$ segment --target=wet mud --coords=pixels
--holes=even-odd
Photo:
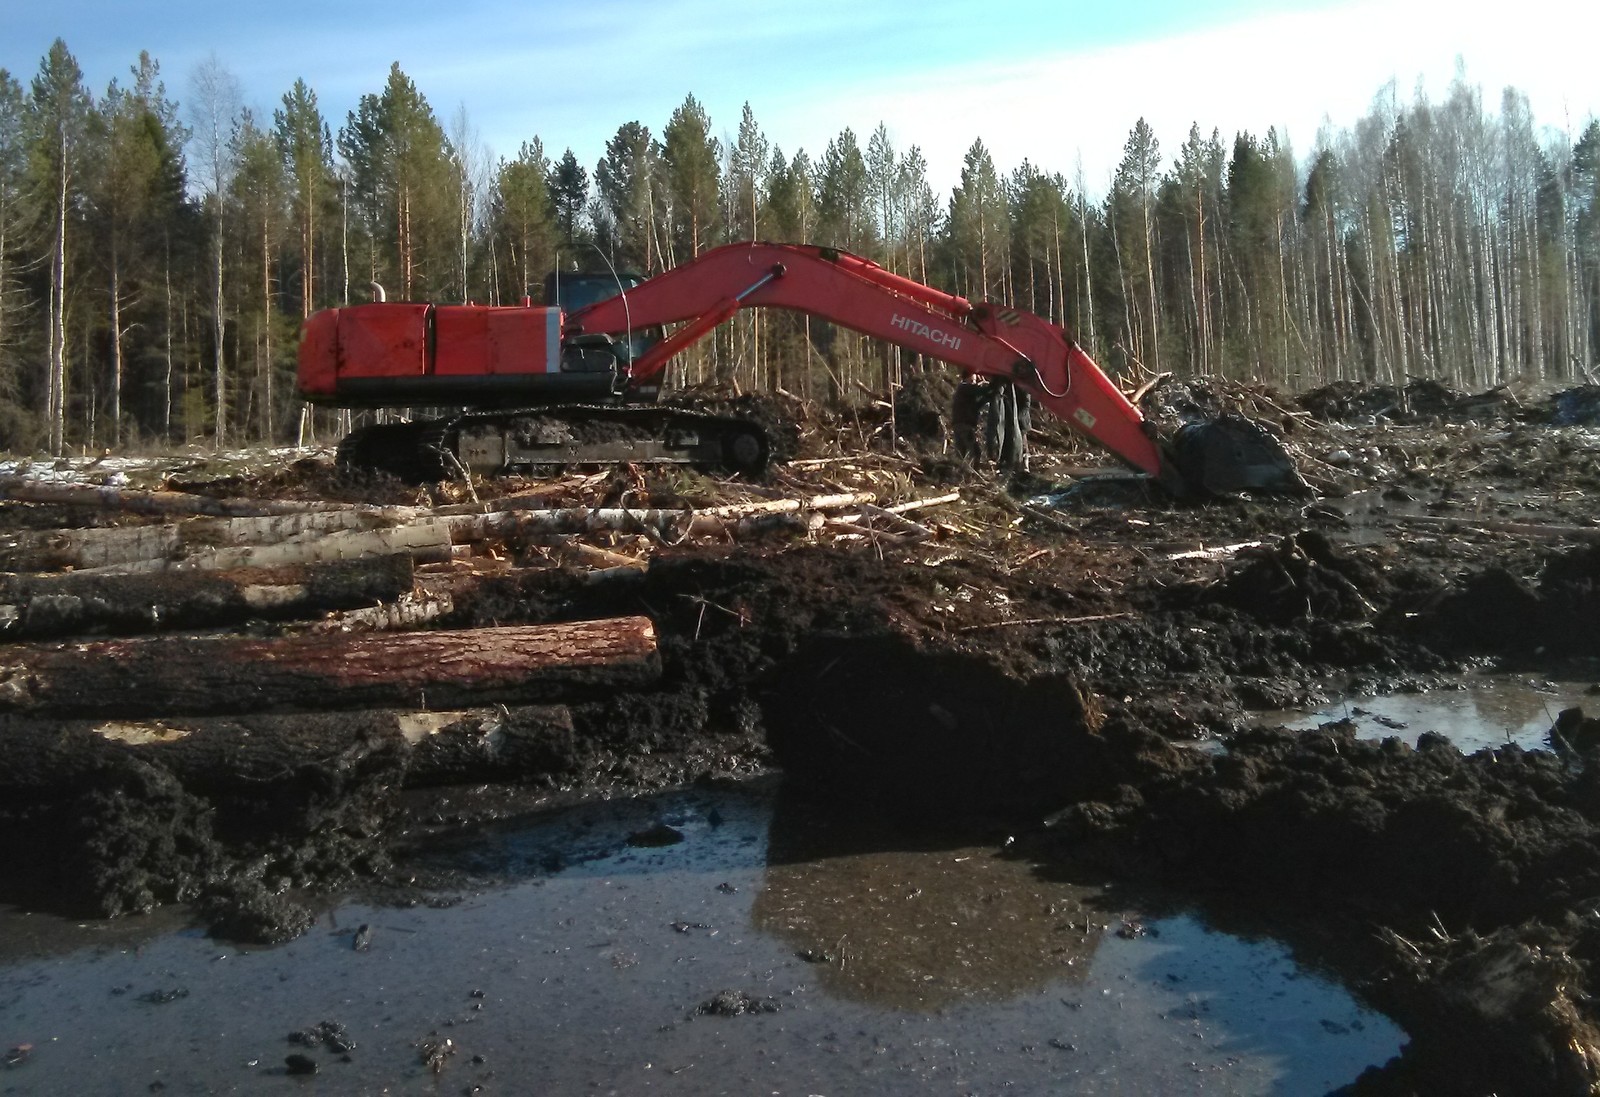
[[[31,1052],[5,1080],[15,1092],[121,1093],[130,1091],[279,1093],[295,1071],[338,1093],[532,1092],[828,1093],[1221,1091],[1240,1095],[1326,1091],[1395,1053],[1404,1034],[1325,975],[1296,966],[1285,947],[1108,889],[1054,882],[965,828],[845,817],[765,778],[578,805],[420,843],[409,859],[455,873],[455,887],[408,907],[347,900],[321,910],[311,930],[287,945],[253,950],[170,930],[170,921],[122,919],[68,935],[92,952],[10,956],[0,975],[0,1003]],[[636,844],[633,835],[669,827],[682,839],[666,846]],[[148,923],[142,936],[112,939],[112,931]],[[42,920],[0,917],[0,928]]]
[[[1339,724],[1302,732],[1260,725],[1256,711],[1313,706],[1336,695],[1439,688],[1484,665],[1600,680],[1600,558],[1591,499],[1599,477],[1593,432],[1507,402],[1418,389],[1401,393],[1341,391],[1270,402],[1324,498],[1175,501],[1116,483],[1056,483],[1047,463],[1003,492],[939,451],[935,401],[910,390],[897,410],[902,443],[924,447],[902,467],[969,487],[971,540],[904,546],[735,545],[663,548],[647,571],[598,584],[560,568],[485,577],[442,623],[458,627],[648,614],[660,639],[657,683],[456,724],[418,745],[397,730],[332,712],[259,716],[172,743],[110,739],[94,721],[15,720],[4,729],[10,763],[0,778],[0,820],[18,851],[0,874],[0,899],[33,908],[104,918],[186,901],[220,937],[261,942],[291,939],[311,925],[315,897],[357,886],[407,902],[461,870],[435,855],[441,840],[572,804],[778,770],[795,794],[822,805],[838,829],[842,874],[850,842],[886,818],[1025,860],[1042,879],[1106,879],[1175,891],[1227,917],[1266,925],[1404,1028],[1403,1054],[1350,1084],[1355,1093],[1593,1092],[1600,1083],[1600,1019],[1588,994],[1600,958],[1600,699],[1561,714],[1554,751],[1501,747],[1465,756],[1441,736],[1374,742]],[[792,933],[794,948],[826,966],[835,930],[820,914]],[[1187,392],[1196,407],[1260,413],[1265,396]],[[1393,506],[1353,523],[1338,501],[1356,490],[1383,492]],[[765,1001],[751,989],[707,987],[699,1005],[721,1019],[723,1005]],[[860,976],[886,986],[911,964],[880,948],[884,970]],[[784,886],[798,893],[823,886],[802,875]]]

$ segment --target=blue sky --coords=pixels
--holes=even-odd
[[[96,95],[147,50],[160,62],[169,94],[185,101],[193,68],[212,54],[242,83],[245,103],[267,117],[297,77],[308,81],[335,131],[363,93],[381,91],[390,63],[399,61],[447,127],[461,106],[484,147],[506,157],[536,134],[555,155],[569,145],[590,169],[619,124],[638,119],[657,133],[689,92],[706,104],[718,136],[732,136],[746,100],[770,139],[790,154],[802,146],[815,158],[842,127],[852,127],[862,143],[881,120],[899,149],[922,147],[937,191],[947,192],[973,139],[981,136],[1004,172],[1026,158],[1101,191],[1135,119],[1149,118],[1170,161],[1193,121],[1206,131],[1283,129],[1303,156],[1325,118],[1339,128],[1352,125],[1391,78],[1407,102],[1416,86],[1442,97],[1459,58],[1492,107],[1508,82],[1529,93],[1539,123],[1574,133],[1600,110],[1600,75],[1591,58],[1600,23],[1593,0],[1384,0],[1208,0],[1066,0],[815,0],[776,4],[759,0],[535,0],[518,4],[392,0],[357,5],[284,0],[265,5],[137,0],[0,0],[0,65],[26,84],[54,37],[65,38]]]

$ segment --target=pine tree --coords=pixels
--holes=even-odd
[[[914,144],[900,160],[898,188],[904,203],[904,231],[908,274],[924,284],[928,281],[932,249],[941,226],[940,205],[928,181],[926,160],[920,148]]]
[[[1009,229],[1009,214],[1005,192],[991,156],[981,140],[975,140],[965,155],[959,183],[953,191],[950,202],[949,229],[955,278],[959,290],[975,300],[1001,299],[1007,296],[1005,282]]]
[[[1072,211],[1067,203],[1064,180],[1057,176],[1047,176],[1026,160],[1013,174],[1010,184],[1013,264],[1012,279],[1015,291],[1010,300],[1057,322],[1063,322],[1065,315],[1063,258],[1067,239],[1077,237]]]
[[[770,144],[756,122],[750,103],[743,105],[737,137],[728,154],[728,177],[726,185],[728,235],[734,240],[755,240],[763,238]],[[771,349],[762,342],[765,318],[760,310],[749,310],[731,325],[729,338],[734,345],[734,361],[748,360],[752,365],[752,384],[757,388],[765,387],[772,373],[763,352]]]
[[[32,265],[31,249],[38,239],[37,204],[29,202],[29,166],[28,101],[20,83],[0,68],[0,449],[17,450],[33,445],[27,416],[22,412],[18,370],[23,360],[24,324],[29,312],[27,294],[20,275]]]
[[[661,156],[670,206],[670,221],[673,246],[672,262],[687,261],[718,241],[719,236],[721,143],[711,136],[711,122],[703,107],[692,94],[673,113],[664,130]]]
[[[551,168],[539,138],[521,145],[516,160],[502,161],[492,189],[491,204],[492,238],[504,246],[504,265],[513,300],[532,295],[536,280],[544,275],[552,264],[555,241],[554,208],[548,182]]]
[[[66,413],[66,316],[67,312],[69,232],[82,191],[82,174],[88,152],[92,101],[82,82],[82,71],[62,40],[57,38],[41,63],[40,72],[32,81],[29,120],[32,184],[43,194],[51,228],[49,238],[50,295],[45,420],[48,427],[50,452],[57,454],[64,452]]]
[[[391,272],[401,299],[416,299],[444,291],[451,281],[457,229],[446,139],[429,103],[395,62],[380,95],[365,94],[339,134],[339,149],[351,167],[353,201],[362,214],[371,238],[370,278],[381,283]]]
[[[1314,334],[1311,347],[1313,371],[1323,379],[1345,379],[1353,314],[1348,293],[1348,271],[1344,245],[1348,212],[1341,167],[1336,153],[1325,147],[1316,153],[1306,181],[1301,212],[1304,246],[1309,261],[1310,295],[1308,321]]]
[[[1600,121],[1591,120],[1574,145],[1572,157],[1572,213],[1575,247],[1575,275],[1579,284],[1580,338],[1579,363],[1593,378],[1600,359]]]
[[[552,195],[562,242],[569,253],[578,250],[581,240],[580,218],[588,202],[589,181],[587,173],[578,162],[572,150],[568,148],[552,170],[549,179],[549,189]]]
[[[875,251],[877,234],[866,163],[853,130],[847,127],[827,145],[817,169],[817,230],[822,241],[860,255],[869,256]]]
[[[1152,367],[1160,362],[1160,325],[1154,257],[1158,249],[1153,212],[1158,192],[1161,159],[1158,141],[1146,120],[1141,117],[1130,132],[1114,177],[1112,192],[1108,199],[1108,218],[1112,227],[1122,293],[1125,333],[1132,354]]]
[[[597,225],[597,233],[613,264],[652,274],[663,266],[658,243],[656,209],[661,170],[659,145],[645,126],[634,120],[623,125],[607,143],[605,155],[596,166],[594,177],[604,226]]]
[[[184,203],[184,174],[180,149],[187,136],[177,122],[177,107],[166,98],[156,62],[143,52],[131,71],[133,86],[125,90],[113,80],[97,111],[98,153],[89,194],[91,204],[88,228],[101,242],[92,254],[104,277],[111,365],[106,404],[113,446],[121,447],[125,415],[123,405],[128,358],[124,341],[135,326],[164,327],[171,319],[152,310],[158,251],[155,245]]]
[[[299,253],[299,311],[302,318],[309,316],[317,304],[318,237],[322,213],[332,202],[331,190],[334,177],[331,134],[318,106],[316,94],[301,79],[282,97],[282,108],[274,112],[274,132],[277,148],[290,182]]]
[[[893,147],[886,125],[880,122],[870,138],[865,156],[866,182],[883,250],[877,258],[890,270],[904,270],[901,208],[903,204],[901,194],[902,180],[899,168],[899,159]]]
[[[763,238],[762,211],[764,204],[771,148],[769,142],[756,122],[748,100],[743,108],[736,142],[730,152],[730,179],[728,188],[730,197],[730,236],[735,239],[754,240]]]

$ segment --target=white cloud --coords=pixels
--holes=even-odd
[[[1600,86],[1590,54],[1599,18],[1590,4],[1556,0],[1526,0],[1513,8],[1471,0],[1448,5],[1432,0],[1399,0],[1393,3],[1357,3],[1320,11],[1268,15],[1225,27],[1115,47],[953,67],[809,95],[757,111],[770,134],[790,148],[803,144],[814,156],[847,124],[862,138],[884,120],[900,148],[922,147],[936,192],[946,193],[957,182],[962,158],[974,139],[981,137],[1003,172],[1025,159],[1071,178],[1080,152],[1090,193],[1103,192],[1133,123],[1142,116],[1153,126],[1169,163],[1194,123],[1207,135],[1215,126],[1229,143],[1239,129],[1262,135],[1273,125],[1287,133],[1300,157],[1309,151],[1324,117],[1343,129],[1365,114],[1382,86],[1395,79],[1402,104],[1409,103],[1419,82],[1430,98],[1443,98],[1461,57],[1470,83],[1483,85],[1485,105],[1497,110],[1501,88],[1509,84],[1527,93],[1539,124],[1574,132],[1600,109]]]

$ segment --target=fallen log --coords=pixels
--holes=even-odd
[[[689,535],[729,537],[733,539],[779,532],[804,534],[815,531],[816,525],[807,519],[794,517],[817,511],[832,510],[873,503],[876,493],[863,491],[815,495],[805,499],[789,498],[728,505],[694,511],[687,530]]]
[[[301,635],[274,639],[168,637],[0,648],[0,712],[124,717],[308,711],[382,707],[446,708],[495,703],[535,702],[613,692],[653,682],[661,670],[653,625],[647,617],[627,617],[570,623],[429,632]]]
[[[661,539],[676,540],[690,535],[707,536],[736,534],[738,521],[813,510],[838,509],[872,502],[877,496],[871,492],[852,492],[735,504],[704,509],[581,507],[450,516],[441,520],[448,522],[457,540],[521,536],[545,536],[608,532],[644,532]]]
[[[944,504],[960,502],[961,498],[960,492],[950,492],[941,495],[910,500],[880,508],[886,511],[896,514],[901,515],[914,511]]]
[[[933,538],[934,533],[931,529],[902,516],[903,512],[882,508],[869,504],[863,504],[859,515],[846,516],[838,520],[843,523],[865,528],[874,535],[890,533],[903,542],[912,543]]]
[[[570,709],[563,704],[485,707],[428,712],[378,709],[327,714],[196,716],[140,720],[49,720],[17,715],[0,715],[0,749],[34,735],[93,736],[172,773],[188,791],[212,802],[225,817],[233,806],[251,813],[268,808],[279,814],[289,806],[281,790],[304,783],[306,768],[334,771],[362,762],[374,744],[405,752],[404,783],[408,786],[428,786],[470,780],[510,780],[569,775],[576,772],[574,726]],[[36,772],[27,777],[29,791],[37,795],[43,776]],[[0,795],[7,791],[9,776],[0,768]],[[63,782],[78,779],[71,767],[61,770]],[[69,786],[61,794],[76,794]]]
[[[649,565],[649,560],[622,554],[575,540],[570,540],[560,546],[563,550],[571,553],[591,565],[600,568],[624,568],[645,571]]]
[[[420,628],[442,618],[455,609],[455,602],[450,593],[416,591],[403,594],[394,602],[332,613],[311,627],[312,632],[355,632],[394,631]]]
[[[385,529],[350,529],[307,539],[295,539],[267,545],[241,545],[213,548],[177,558],[140,559],[99,568],[85,569],[79,574],[118,574],[228,570],[250,567],[269,568],[351,560],[403,553],[419,563],[451,559],[452,529],[448,518]]]
[[[398,554],[351,561],[206,573],[15,575],[0,574],[0,637],[10,640],[82,635],[90,632],[132,634],[161,630],[208,628],[259,619],[297,619],[333,611],[391,603],[414,586],[414,566],[410,555]]]
[[[224,519],[198,518],[183,522],[148,525],[16,532],[0,539],[0,567],[7,571],[38,572],[66,569],[78,570],[143,565],[153,570],[192,554],[202,554],[222,549],[266,545],[348,531],[365,531],[393,523],[376,514],[350,509],[288,515]]]
[[[314,501],[220,499],[174,491],[154,491],[108,486],[56,482],[20,477],[0,478],[0,500],[88,507],[158,515],[260,516],[294,514],[328,509],[338,505]]]

